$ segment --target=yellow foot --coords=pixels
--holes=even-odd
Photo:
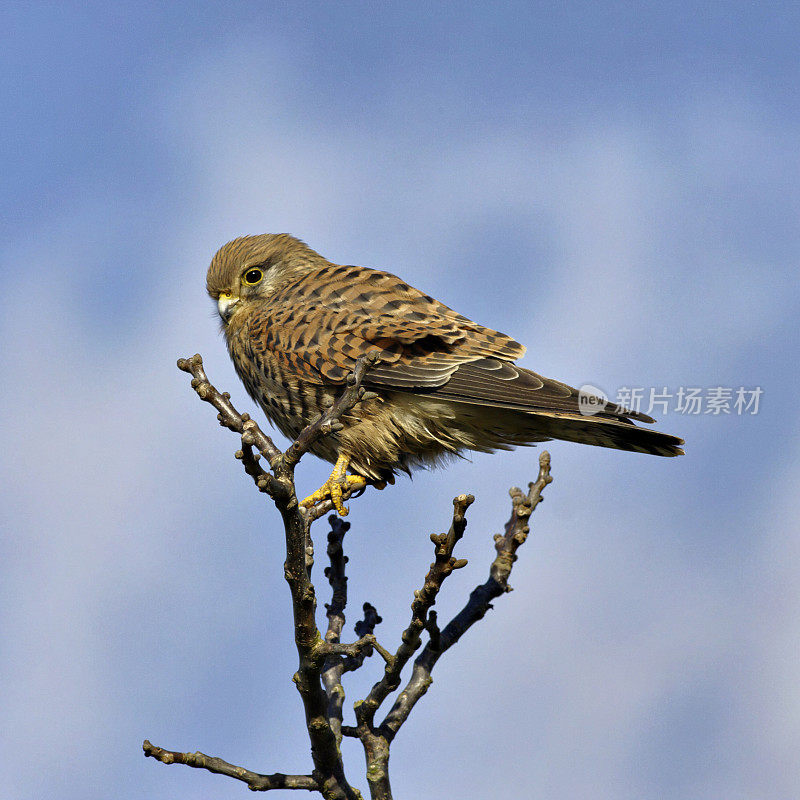
[[[340,516],[346,516],[350,511],[342,504],[342,497],[345,492],[349,493],[356,490],[365,488],[367,483],[364,477],[356,475],[347,475],[346,471],[350,460],[347,456],[340,455],[329,478],[320,488],[300,502],[301,507],[310,508],[329,497]]]

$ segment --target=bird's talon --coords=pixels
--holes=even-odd
[[[363,490],[367,484],[366,479],[358,475],[347,475],[346,470],[350,460],[344,456],[339,456],[330,477],[320,488],[300,502],[301,507],[310,508],[329,497],[335,509],[340,516],[347,516],[349,509],[342,504],[343,496],[346,492],[350,496],[355,490]]]

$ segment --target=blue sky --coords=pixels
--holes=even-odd
[[[309,760],[300,704],[290,678],[295,667],[279,520],[231,458],[236,445],[174,367],[176,357],[202,352],[211,380],[252,411],[230,365],[203,285],[207,264],[219,245],[242,233],[292,231],[333,261],[382,267],[529,346],[523,365],[575,385],[591,382],[613,395],[619,387],[762,387],[758,415],[659,414],[659,428],[687,438],[687,457],[667,460],[552,442],[554,478],[511,579],[515,590],[437,666],[434,685],[393,746],[393,780],[399,797],[522,797],[687,800],[788,798],[800,795],[798,641],[798,422],[795,408],[800,204],[798,10],[749,4],[530,4],[206,3],[136,4],[6,3],[1,13],[6,42],[1,50],[3,283],[0,363],[7,409],[0,431],[0,586],[3,798],[241,798],[244,787],[213,775],[144,760],[140,741],[214,754],[259,771],[307,771]],[[456,610],[488,570],[493,535],[507,518],[507,487],[535,478],[536,450],[466,460],[352,502],[349,548],[351,624],[365,599],[379,607],[383,644],[395,645],[432,554],[427,534],[446,529],[451,496],[469,490],[477,496],[461,551],[471,564],[451,578],[438,604],[441,620]],[[301,491],[314,489],[328,470],[310,457],[298,472]],[[376,662],[346,685],[349,706],[381,672]],[[362,755],[347,743],[348,775],[363,789]]]

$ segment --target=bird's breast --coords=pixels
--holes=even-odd
[[[249,344],[249,340],[232,339],[229,343],[230,354],[237,373],[251,396],[260,406],[271,422],[288,438],[293,439],[324,410],[333,398],[321,384],[301,379],[284,358],[269,349],[255,351]]]

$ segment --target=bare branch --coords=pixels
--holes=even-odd
[[[440,641],[441,633],[438,624],[438,618],[435,610],[431,609],[425,622],[425,628],[429,635],[431,647],[438,650],[440,647]]]
[[[360,401],[376,396],[372,393],[367,393],[362,384],[366,372],[380,361],[380,355],[376,350],[358,358],[353,371],[346,379],[346,388],[333,404],[316,420],[304,429],[287,451],[284,457],[287,466],[292,467],[298,463],[303,454],[307,452],[314,443],[324,436],[342,429],[341,417],[349,411]]]
[[[343,656],[353,659],[370,655],[376,643],[374,635],[369,634],[352,643],[326,642],[319,645],[318,652],[323,655],[332,657]]]
[[[383,621],[374,606],[366,601],[363,605],[364,618],[355,624],[354,628],[357,635],[362,638],[372,636],[371,646],[362,653],[353,657],[346,659],[344,663],[344,672],[354,671],[362,666],[365,656],[371,656],[373,647],[386,662],[394,657],[378,643],[374,636],[374,628]]]
[[[302,789],[310,791],[319,791],[320,787],[316,779],[310,775],[295,775],[275,773],[269,775],[256,773],[241,767],[233,765],[219,758],[206,755],[200,752],[187,753],[167,750],[153,745],[146,739],[143,744],[144,756],[153,758],[165,764],[181,764],[234,778],[243,782],[253,791],[267,791],[273,789]]]
[[[460,495],[454,499],[453,521],[447,534],[434,534],[430,537],[435,547],[435,562],[431,565],[421,589],[416,591],[412,606],[411,622],[402,635],[400,645],[394,654],[382,652],[386,664],[383,677],[373,687],[365,699],[355,704],[357,724],[356,732],[363,745],[367,762],[367,778],[373,800],[389,800],[392,796],[388,770],[389,750],[391,739],[387,732],[374,726],[374,717],[377,710],[389,694],[399,686],[402,669],[421,644],[421,631],[435,624],[435,615],[432,621],[429,613],[443,582],[452,571],[466,565],[466,560],[454,558],[452,554],[456,544],[462,536],[466,526],[465,511],[475,499],[470,495]]]
[[[374,633],[375,627],[382,622],[382,618],[378,614],[377,609],[368,602],[365,602],[362,607],[363,613],[363,619],[357,622],[354,627],[355,631],[358,636],[363,636],[370,633]]]
[[[351,524],[334,514],[329,517],[331,529],[328,535],[327,553],[330,563],[324,573],[328,580],[332,590],[331,603],[325,605],[328,619],[328,629],[325,636],[326,644],[339,642],[345,619],[344,610],[347,603],[347,578],[345,574],[347,559],[343,551],[343,539]],[[338,743],[341,743],[341,732],[345,694],[341,679],[344,669],[344,660],[329,655],[324,664],[321,677],[328,697],[328,717]]]
[[[261,455],[253,452],[253,438],[251,430],[246,430],[242,435],[242,448],[234,453],[236,459],[241,460],[246,473],[252,477],[257,488],[271,497],[277,495],[286,490],[278,484],[273,475],[262,468],[259,462]]]
[[[508,578],[516,558],[516,550],[526,541],[529,531],[528,521],[533,511],[542,500],[542,491],[553,480],[550,474],[550,454],[544,450],[539,457],[540,468],[537,481],[529,484],[529,490],[526,495],[518,488],[511,488],[512,512],[504,533],[495,536],[495,547],[497,555],[491,566],[488,580],[473,590],[467,603],[442,631],[436,642],[432,638],[415,661],[411,677],[380,727],[390,741],[407,718],[412,708],[432,683],[431,673],[440,656],[460,639],[463,634],[491,608],[491,601],[509,591]]]
[[[518,549],[529,535],[528,521],[546,485],[551,482],[549,453],[541,453],[539,476],[526,495],[518,488],[511,489],[512,513],[503,534],[495,536],[496,555],[487,581],[474,589],[463,609],[441,630],[433,606],[445,579],[468,562],[454,557],[454,549],[466,529],[465,513],[475,498],[468,494],[455,497],[452,522],[448,533],[430,535],[436,554],[421,588],[414,593],[410,621],[395,653],[379,645],[373,632],[381,619],[372,605],[364,603],[364,618],[354,625],[358,639],[351,643],[341,643],[347,600],[346,558],[342,541],[350,524],[332,514],[327,553],[330,564],[324,571],[332,590],[331,602],[326,605],[328,624],[324,641],[315,622],[316,597],[311,578],[314,551],[309,526],[334,507],[328,499],[307,510],[298,506],[293,471],[303,455],[322,437],[343,429],[342,418],[360,402],[376,396],[362,387],[367,370],[380,360],[374,352],[357,360],[341,395],[282,453],[247,414],[238,414],[227,393],[220,393],[207,379],[200,355],[177,361],[180,369],[192,375],[192,386],[201,398],[216,408],[220,424],[241,435],[241,448],[235,454],[260,491],[269,495],[283,518],[286,544],[285,577],[290,588],[299,665],[294,679],[303,702],[314,767],[311,775],[259,774],[204,754],[168,751],[144,741],[144,754],[166,763],[180,763],[233,777],[259,792],[276,788],[316,790],[327,800],[361,800],[361,794],[346,780],[340,747],[343,736],[359,738],[365,751],[371,799],[392,800],[388,769],[390,745],[408,715],[432,682],[431,673],[440,656],[491,608],[491,600],[510,590],[508,580]],[[343,725],[342,711],[345,695],[341,676],[360,667],[375,650],[385,662],[384,674],[364,700],[355,704],[357,726]],[[375,725],[375,714],[388,696],[399,687],[402,670],[422,644],[422,632],[427,630],[428,642],[415,660],[410,679],[380,726]],[[364,488],[343,486],[344,500]],[[259,462],[262,455],[269,464],[269,471]]]
[[[343,551],[343,539],[351,524],[334,514],[328,518],[332,529],[328,534],[328,540],[327,553],[330,565],[323,571],[332,589],[332,599],[330,604],[326,604],[326,614],[329,621],[329,626],[325,639],[330,642],[338,641],[345,621],[344,612],[347,602],[347,580],[345,569],[348,560]]]
[[[474,502],[474,496],[461,494],[453,500],[454,512],[451,526],[447,534],[433,534],[429,537],[435,546],[435,562],[431,565],[421,589],[416,591],[412,606],[412,619],[401,637],[402,641],[393,657],[387,662],[383,678],[375,684],[365,700],[358,706],[357,715],[371,728],[375,713],[387,696],[399,686],[401,670],[421,644],[421,633],[428,623],[428,614],[444,581],[454,570],[466,566],[466,559],[455,559],[452,554],[456,544],[462,537],[467,524],[465,516],[466,509]]]
[[[217,408],[219,422],[242,436],[242,449],[236,453],[260,490],[270,495],[283,519],[287,555],[283,572],[291,591],[296,645],[300,664],[293,678],[303,702],[314,767],[312,776],[320,793],[328,800],[360,800],[361,794],[346,781],[339,745],[340,738],[328,716],[328,697],[322,685],[321,672],[326,655],[321,648],[322,638],[315,621],[316,597],[310,578],[313,550],[309,529],[313,519],[304,513],[297,502],[294,480],[294,467],[304,452],[319,438],[332,430],[328,422],[334,423],[362,397],[361,380],[371,359],[359,360],[342,398],[316,423],[307,427],[284,455],[246,414],[239,414],[230,402],[229,395],[219,393],[210,383],[203,369],[201,356],[178,361],[179,368],[193,375],[192,386],[201,398]],[[260,468],[253,447],[266,457],[270,465],[271,474]],[[353,651],[363,653],[364,646]],[[215,766],[225,763],[214,761]]]
[[[271,462],[283,454],[270,438],[263,433],[255,422],[251,420],[248,414],[239,414],[230,401],[230,394],[226,392],[220,393],[209,381],[203,368],[202,358],[198,353],[187,359],[181,358],[176,362],[179,369],[192,375],[192,387],[201,399],[213,405],[219,413],[218,418],[220,424],[239,434],[244,432],[246,422],[251,422],[247,427],[252,433],[253,437],[252,444]]]

